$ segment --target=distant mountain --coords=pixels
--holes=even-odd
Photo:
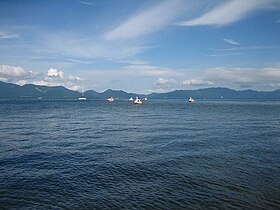
[[[132,93],[128,93],[124,91],[120,90],[115,90],[109,89],[101,93],[91,90],[84,92],[84,96],[90,99],[105,99],[111,97],[123,99],[127,99],[131,97],[135,98],[137,96],[141,97],[146,97],[156,99],[186,99],[190,97],[197,99],[221,99],[219,98],[228,99],[280,99],[280,90],[276,90],[271,92],[266,92],[251,90],[238,91],[227,88],[215,87],[217,88],[210,88],[194,90],[176,90],[171,92],[163,93],[153,93],[148,95]],[[0,99],[34,99],[38,98],[49,99],[76,99],[81,96],[81,92],[70,90],[62,86],[53,87],[28,84],[21,86],[15,84],[2,82],[0,80]]]
[[[133,97],[144,95],[142,94],[128,93],[124,91],[120,90],[115,90],[109,89],[101,93],[99,93],[93,90],[89,90],[84,93],[85,97],[89,98],[89,99],[93,98],[91,99],[102,99],[112,97],[116,98],[127,99],[131,97]]]
[[[89,90],[84,92],[84,96],[88,98],[99,98],[100,97],[100,93],[97,92],[93,90]]]
[[[20,98],[24,99],[24,98],[28,99],[28,98],[32,99],[41,97],[47,99],[66,99],[77,98],[82,94],[77,91],[73,91],[61,86],[52,87],[35,85],[31,84],[28,84],[21,86],[15,84],[0,82],[0,98],[9,99],[16,99]]]
[[[192,97],[196,99],[218,99],[222,98],[227,99],[280,99],[280,90],[276,90],[271,92],[263,92],[259,91],[251,90],[238,91],[227,88],[224,88],[219,87],[215,88],[210,88],[194,90],[176,90],[171,92],[163,93],[153,93],[147,96],[150,98],[155,98],[162,99],[160,98],[174,99],[178,99]]]

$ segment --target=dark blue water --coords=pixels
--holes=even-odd
[[[190,104],[182,100],[150,100],[141,106],[136,106],[126,101],[116,101],[112,103],[97,100],[86,101],[0,101],[0,209],[216,209],[280,209],[280,101],[200,101]]]

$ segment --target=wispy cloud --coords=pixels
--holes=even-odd
[[[31,62],[35,61],[36,62],[45,62],[60,63],[77,64],[89,64],[93,61],[88,61],[89,59],[88,60],[76,59],[66,57],[56,56],[50,56],[47,55],[43,56],[36,56],[30,59]]]
[[[158,66],[146,65],[131,65],[124,68],[126,74],[133,74],[141,76],[169,76],[173,75],[174,76],[178,76],[182,74],[177,70]]]
[[[79,62],[83,63],[88,61],[93,58],[96,59],[116,61],[121,60],[128,59],[132,59],[134,56],[154,47],[152,46],[147,46],[140,41],[136,40],[132,42],[119,40],[118,42],[109,42],[105,40],[101,39],[96,36],[90,36],[77,33],[66,32],[61,32],[53,33],[49,32],[41,38],[41,42],[43,47],[38,48],[41,50],[36,49],[36,54],[43,54],[50,58],[58,58],[62,60],[65,59],[66,62]]]
[[[181,22],[177,25],[186,26],[208,25],[224,25],[233,23],[238,21],[243,18],[251,12],[257,9],[259,9],[267,6],[275,2],[277,0],[268,0],[264,1],[258,0],[232,0],[217,7],[198,18],[191,20]]]
[[[232,45],[239,45],[241,44],[231,39],[224,38],[223,41],[224,39],[225,43]]]
[[[280,23],[280,20],[278,20],[274,23]]]
[[[219,54],[210,54],[205,56],[213,57],[217,57],[230,56],[234,56],[241,55],[244,53],[223,53]]]
[[[95,6],[95,3],[92,1],[78,1],[79,3],[90,6]]]
[[[131,39],[157,31],[170,23],[177,16],[179,12],[182,8],[182,2],[184,1],[178,0],[174,0],[170,1],[164,1],[151,8],[149,8],[131,17],[123,23],[118,26],[112,30],[105,34],[104,38],[107,40]]]
[[[219,51],[239,51],[254,50],[270,50],[279,49],[280,47],[280,45],[275,45],[277,46],[246,46],[240,47],[242,46],[238,47],[226,48],[214,49],[212,50]]]
[[[18,34],[14,33],[4,32],[0,32],[0,40],[3,39],[12,39],[17,38],[20,36]]]

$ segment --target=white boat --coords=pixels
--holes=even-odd
[[[112,97],[111,97],[106,100],[109,102],[114,102],[114,98]]]
[[[143,100],[147,101],[148,100],[146,96]]]
[[[86,97],[82,97],[84,96],[80,97],[79,96],[78,100],[86,100]]]
[[[133,102],[134,101],[132,97],[131,96],[128,100],[131,102]]]
[[[142,103],[142,102],[137,96],[134,102],[134,104],[139,105],[143,104]]]
[[[188,100],[188,102],[192,103],[193,101],[194,103],[194,100],[191,96]]]
[[[82,96],[77,99],[79,100],[86,100],[86,98],[83,93],[83,85],[82,87],[82,93],[81,91]]]

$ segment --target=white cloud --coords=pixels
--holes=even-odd
[[[273,46],[251,46],[237,47],[227,48],[213,49],[216,51],[226,51],[224,52],[229,51],[246,51],[255,50],[253,51],[258,50],[272,50],[279,49],[280,47],[279,45],[275,45]]]
[[[268,6],[277,1],[275,0],[245,0],[247,1],[241,0],[232,0],[217,7],[203,15],[195,19],[187,21],[181,22],[177,25],[187,26],[208,25],[224,25],[233,23],[238,21],[243,18],[251,12],[255,10],[263,8]]]
[[[159,85],[163,83],[162,79],[155,83],[160,77],[161,78],[168,79],[170,83],[173,81],[178,79],[184,75],[182,70],[144,64],[140,64],[143,62],[139,62],[139,65],[133,64],[135,65],[129,65],[118,68],[104,70],[92,69],[86,72],[84,76],[87,77],[92,78],[92,83],[96,85],[95,90],[100,91],[104,91],[109,87],[113,89],[122,89],[131,92],[150,92],[151,89],[158,90],[160,88],[154,89],[157,83]],[[170,81],[170,78],[175,79]],[[174,85],[175,88],[175,82]]]
[[[214,83],[210,81],[206,81],[201,79],[189,79],[191,80],[186,80],[182,82],[182,85],[185,86],[210,86],[214,85]]]
[[[11,82],[19,85],[30,84],[42,85],[51,86],[64,86],[71,89],[76,90],[81,88],[81,82],[83,79],[77,76],[73,75],[71,75],[67,77],[64,76],[64,72],[60,70],[58,70],[54,68],[49,69],[46,74],[40,73],[36,73],[31,71],[27,71],[20,67],[11,66],[5,65],[0,65],[0,81],[7,82]]]
[[[18,85],[22,85],[20,86],[27,84],[27,81],[25,80],[19,80],[15,83]]]
[[[178,16],[179,12],[182,8],[182,0],[173,0],[171,1],[164,1],[157,5],[153,7],[139,13],[133,16],[117,27],[111,31],[110,31],[103,37],[107,40],[129,39],[136,38],[140,36],[145,35],[157,31],[167,25],[170,24],[173,19]]]
[[[57,85],[52,84],[54,83],[50,83],[44,80],[38,80],[40,81],[35,81],[31,84],[43,86],[57,86],[62,85],[60,83]]]
[[[215,57],[230,56],[234,56],[244,54],[242,53],[222,53],[220,54],[213,54],[207,55],[205,56]]]
[[[12,82],[17,80],[22,79],[32,78],[36,76],[36,74],[31,71],[25,71],[23,68],[14,66],[4,65],[0,65],[0,80],[3,81],[8,82]]]
[[[179,80],[172,79],[158,78],[154,83],[154,87],[155,87],[154,91],[158,92],[171,91],[177,89],[195,87],[207,87],[212,86],[215,84],[212,82],[207,80],[199,79],[193,79],[181,81]]]
[[[174,79],[168,79],[160,78],[154,82],[154,85],[159,88],[170,88],[178,84],[178,82]]]
[[[68,77],[69,80],[74,81],[82,81],[83,79],[77,76],[71,75]]]
[[[277,20],[276,23],[280,23],[280,20]]]
[[[95,6],[95,3],[91,1],[77,1],[81,4],[82,4],[90,6]]]
[[[222,39],[226,42],[225,43],[232,45],[239,45],[241,44],[231,39],[224,38],[226,39]]]
[[[20,37],[18,35],[18,34],[6,32],[0,32],[0,40],[3,39],[12,39]]]
[[[215,82],[215,84],[230,86],[231,85],[236,85],[239,87],[251,87],[257,89],[266,89],[270,87],[277,87],[279,83],[280,79],[280,68],[274,67],[276,68],[259,68],[261,69],[253,68],[233,68],[220,67],[216,68],[210,69],[205,72],[205,78]]]
[[[56,69],[52,68],[48,70],[47,75],[47,76],[52,77],[59,77],[63,79],[64,73],[63,71],[60,71]]]
[[[52,58],[59,57],[60,59],[64,58],[66,61],[78,63],[85,63],[83,60],[82,62],[79,60],[98,59],[113,61],[128,59],[149,49],[154,48],[153,46],[148,46],[144,43],[139,40],[129,41],[124,41],[120,40],[116,42],[109,42],[95,36],[87,37],[82,34],[70,32],[65,32],[57,33],[47,32],[43,37],[42,41],[43,45],[42,50],[36,50],[36,53],[45,54]],[[69,59],[74,58],[76,59]]]

